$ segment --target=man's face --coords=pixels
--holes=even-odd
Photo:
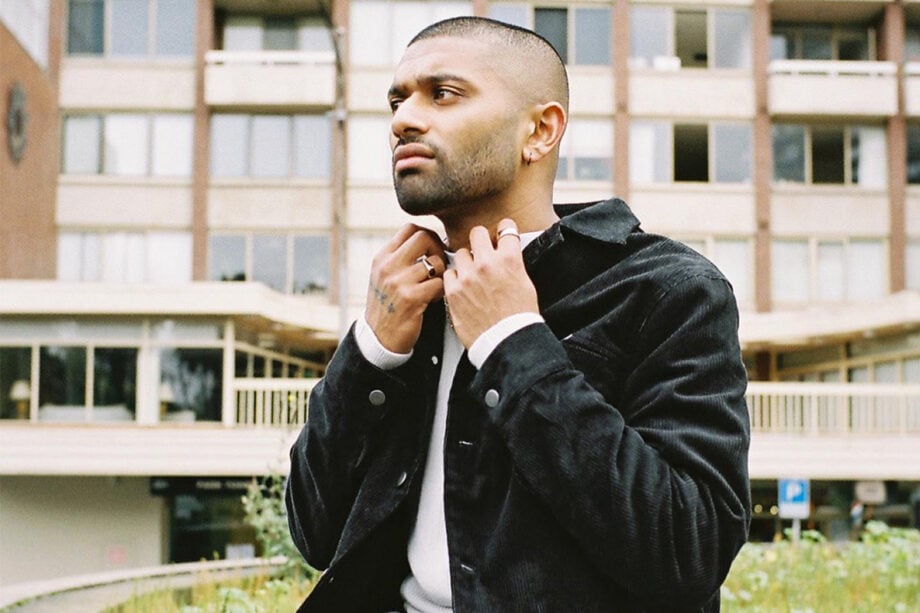
[[[440,37],[417,42],[407,50],[397,69],[389,96],[390,105],[393,112],[391,139],[394,185],[401,208],[413,215],[433,214],[440,215],[463,214],[465,204],[478,203],[505,190],[513,183],[521,159],[522,129],[520,104],[492,62],[501,62],[500,54],[483,43],[451,37]]]

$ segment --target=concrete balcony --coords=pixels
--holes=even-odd
[[[630,72],[629,111],[633,116],[686,118],[717,117],[728,119],[749,119],[755,115],[754,93],[750,73],[743,71],[726,71],[691,69],[680,70],[675,68],[658,70],[635,68]]]
[[[153,423],[142,424],[126,410],[117,411],[109,407],[36,407],[30,420],[0,420],[0,474],[145,476],[150,475],[199,475],[252,476],[286,469],[288,450],[307,418],[307,398],[318,379],[233,379],[229,396],[234,401],[225,409],[221,423],[183,419],[189,411],[165,414]]]
[[[774,60],[769,64],[769,113],[774,116],[798,117],[822,115],[868,118],[883,118],[896,114],[898,107],[897,66],[894,62],[862,61]]]
[[[205,100],[209,106],[223,109],[260,110],[308,108],[331,108],[335,102],[335,84],[336,76],[335,55],[331,52],[278,51],[234,52],[214,50],[206,53]]]
[[[189,111],[195,108],[195,64],[190,61],[123,61],[67,57],[62,63],[60,81],[59,101],[62,109],[103,109],[107,111],[136,111],[140,109],[156,109],[162,111]]]
[[[152,423],[125,422],[91,423],[86,416],[73,423],[45,423],[38,420],[0,420],[0,474],[73,475],[197,475],[244,476],[287,470],[288,450],[307,419],[308,397],[318,379],[236,379],[232,383],[222,422],[178,422],[163,420]],[[749,466],[752,479],[773,479],[796,476],[818,479],[915,479],[920,472],[920,385],[852,384],[825,384],[750,382],[746,397],[753,432]]]
[[[772,479],[793,476],[821,479],[915,479],[920,470],[920,385],[856,384],[818,384],[750,382],[746,396],[753,430],[749,465],[752,479]]]

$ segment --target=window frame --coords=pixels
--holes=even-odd
[[[147,61],[154,60],[161,61],[194,60],[197,35],[197,2],[192,2],[194,20],[190,25],[193,44],[189,54],[171,54],[159,53],[158,46],[158,30],[159,0],[144,0],[147,8],[147,31],[146,52],[139,55],[115,53],[113,49],[113,7],[116,0],[101,0],[103,4],[102,19],[102,49],[100,53],[74,52],[70,51],[70,13],[73,2],[78,0],[69,0],[66,4],[65,29],[66,38],[63,52],[65,56],[76,58],[99,58],[108,60],[129,61]]]
[[[671,157],[667,162],[669,181],[649,181],[639,180],[630,170],[630,182],[639,185],[684,185],[691,184],[706,185],[751,186],[753,182],[754,165],[753,160],[753,125],[750,121],[738,120],[722,120],[716,119],[701,121],[672,118],[665,119],[636,117],[631,119],[630,125],[643,125],[654,126],[656,132],[663,126],[667,134],[668,151]],[[749,162],[747,180],[739,181],[721,181],[715,180],[719,171],[716,131],[719,126],[733,126],[746,127],[750,136],[748,140],[749,150],[747,154]],[[706,127],[707,169],[707,182],[678,180],[675,178],[678,159],[676,143],[676,126],[692,127]],[[655,159],[653,163],[655,169],[664,162]],[[653,151],[653,155],[663,152]],[[633,141],[631,140],[631,157]]]
[[[825,27],[830,31],[830,57],[819,61],[840,61],[840,43],[858,34],[862,39],[862,35],[865,31],[865,40],[867,47],[867,57],[863,60],[847,60],[851,61],[876,61],[878,54],[878,33],[876,28],[869,26],[862,27],[858,25],[818,23],[776,22],[771,22],[770,35],[770,41],[771,59],[813,61],[817,61],[804,57],[803,47],[807,31]],[[772,58],[772,41],[775,36],[791,36],[793,43],[793,50],[791,57],[777,58]]]
[[[60,163],[60,174],[64,176],[84,176],[129,177],[134,179],[173,180],[190,180],[193,175],[194,165],[194,142],[195,118],[191,112],[165,112],[125,111],[102,113],[64,112],[62,116],[62,127],[60,136],[62,140]],[[106,172],[106,132],[108,128],[108,118],[119,116],[140,116],[144,118],[146,134],[145,169],[142,174],[127,174]],[[188,119],[190,129],[188,143],[190,150],[188,154],[189,165],[186,174],[155,174],[154,168],[157,155],[156,118],[167,116],[176,116]],[[87,118],[94,117],[97,121],[96,145],[97,149],[96,171],[91,173],[79,172],[69,172],[67,166],[67,121],[72,118]]]
[[[830,305],[841,304],[848,304],[881,298],[890,294],[890,241],[883,237],[830,235],[824,236],[813,236],[775,236],[771,238],[771,271],[772,284],[770,290],[774,308],[786,306],[798,306],[814,304]],[[776,261],[772,254],[777,242],[805,244],[807,252],[807,295],[804,299],[788,300],[777,300],[777,284],[782,275],[775,269]],[[849,270],[852,259],[852,244],[861,242],[877,244],[883,257],[883,269],[879,278],[883,279],[880,296],[868,297],[854,296],[850,287],[851,277],[845,273]],[[844,274],[840,300],[832,300],[822,299],[819,278],[819,249],[822,244],[833,244],[843,246],[843,266]]]
[[[576,67],[585,67],[612,66],[614,60],[613,23],[613,12],[611,6],[607,4],[578,3],[572,4],[557,4],[537,2],[496,2],[490,4],[490,8],[495,6],[508,7],[519,7],[525,9],[526,15],[524,23],[513,23],[535,31],[536,14],[537,10],[564,10],[566,14],[566,36],[565,65],[569,68]],[[608,12],[608,39],[605,43],[607,47],[607,60],[605,64],[583,63],[577,63],[577,48],[578,32],[576,14],[580,10],[602,10]]]
[[[285,264],[284,269],[284,287],[280,289],[270,288],[283,294],[297,296],[307,296],[328,295],[331,290],[331,285],[333,264],[331,254],[331,238],[328,233],[304,231],[280,232],[243,230],[245,231],[222,230],[209,232],[208,251],[208,280],[219,282],[239,282],[235,279],[223,279],[215,277],[214,263],[211,258],[211,239],[217,237],[243,237],[243,282],[257,282],[254,277],[255,255],[255,238],[260,236],[265,237],[280,237],[284,239]],[[296,280],[295,243],[298,238],[321,238],[326,240],[327,244],[326,278],[327,282],[326,287],[310,292],[303,292],[295,293],[294,286]]]
[[[576,117],[570,119],[566,137],[562,142],[559,153],[559,165],[557,169],[556,180],[583,184],[588,183],[604,183],[609,184],[613,182],[613,167],[615,148],[614,142],[615,136],[613,121],[612,117]],[[603,178],[580,179],[577,174],[578,160],[594,159],[599,156],[587,155],[579,155],[579,143],[575,137],[578,132],[578,124],[586,125],[604,123],[610,132],[609,155],[605,156],[607,176]]]
[[[332,113],[328,111],[318,113],[212,113],[209,123],[209,138],[210,142],[208,166],[209,182],[232,180],[250,180],[260,182],[314,181],[327,183],[332,180],[333,170],[332,152],[333,140]],[[282,174],[274,175],[253,175],[253,160],[255,136],[254,124],[257,118],[272,118],[270,117],[283,118],[287,125],[285,132],[288,150],[286,171]],[[215,157],[217,148],[212,145],[219,131],[214,129],[214,118],[230,116],[240,117],[246,120],[244,174],[220,174],[215,172]],[[307,168],[320,167],[326,174],[322,176],[302,176],[297,174],[299,166],[299,155],[296,123],[299,118],[325,119],[328,139],[324,150],[327,157],[321,164],[306,165]]]
[[[739,71],[751,72],[753,68],[753,32],[752,15],[749,8],[742,6],[702,6],[692,5],[664,6],[656,4],[632,4],[630,8],[630,25],[632,30],[633,11],[658,10],[667,13],[664,33],[667,55],[663,56],[660,64],[656,66],[657,57],[650,60],[643,56],[633,55],[633,47],[631,39],[628,61],[631,69],[666,70],[694,70]],[[724,67],[716,67],[716,16],[718,12],[727,13],[745,13],[748,19],[748,53],[742,66]],[[679,34],[677,24],[677,13],[705,13],[706,66],[687,66],[681,61],[676,67],[672,59],[680,59],[677,53]]]
[[[774,165],[771,177],[771,184],[773,188],[785,185],[816,187],[849,188],[865,190],[877,190],[883,187],[870,185],[861,185],[858,179],[858,173],[854,171],[854,164],[859,158],[854,159],[854,139],[860,129],[879,129],[885,131],[882,127],[870,124],[839,123],[823,124],[809,124],[778,122],[771,124],[771,147],[774,159]],[[822,130],[839,129],[843,130],[843,182],[815,181],[814,152],[814,133],[816,129]],[[777,126],[789,126],[803,129],[803,141],[802,145],[804,168],[803,181],[786,180],[777,180],[776,175],[775,136]],[[887,171],[884,183],[887,183]]]

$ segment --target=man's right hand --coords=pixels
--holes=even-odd
[[[408,223],[376,254],[372,263],[365,318],[383,347],[394,353],[409,353],[420,336],[423,313],[429,303],[443,297],[444,290],[442,277],[446,267],[443,243],[433,231]],[[432,271],[419,259],[424,256],[432,267]]]

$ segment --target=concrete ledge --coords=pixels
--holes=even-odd
[[[221,575],[226,576],[233,572],[271,570],[285,563],[283,555],[271,558],[263,558],[236,560],[223,560],[189,563],[183,563],[121,570],[67,577],[63,578],[21,583],[0,587],[0,610],[19,605],[23,605],[28,602],[69,592],[76,592],[102,586],[111,586],[154,579],[192,578],[198,574]]]

